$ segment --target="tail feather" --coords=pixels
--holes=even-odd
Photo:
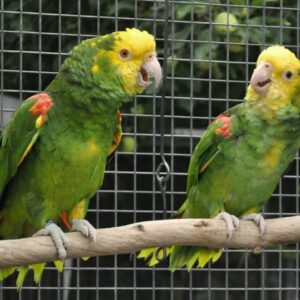
[[[25,278],[29,269],[27,266],[24,266],[17,268],[18,274],[16,282],[16,286],[18,291],[22,288]]]
[[[218,251],[217,251],[213,254],[212,259],[211,259],[213,263],[214,263],[219,260],[222,254],[223,250],[224,249],[218,249]]]
[[[9,276],[15,272],[15,271],[18,272],[16,283],[16,286],[18,291],[23,287],[24,281],[29,270],[32,269],[33,271],[34,277],[34,281],[37,285],[40,282],[46,263],[39,263],[37,264],[32,264],[28,266],[16,267],[1,268],[0,271],[0,281],[2,281]],[[52,262],[54,263],[57,270],[61,272],[63,271],[64,263],[63,261],[59,260]]]
[[[219,249],[215,250],[202,247],[188,246],[173,246],[170,256],[170,266],[169,264],[171,270],[175,270],[178,268],[186,266],[189,271],[191,270],[194,265],[198,262],[197,267],[204,268],[210,261],[215,262],[219,259],[222,253],[223,249]]]
[[[164,251],[162,248],[156,247],[152,247],[154,248],[150,248],[142,250],[138,255],[137,258],[146,260],[147,261],[147,265],[150,267],[154,266],[159,263],[163,258],[164,260]],[[169,256],[172,247],[167,247],[166,250],[166,256]]]
[[[16,267],[9,267],[5,268],[1,268],[0,271],[0,281],[2,281],[12,274],[16,271]]]
[[[36,264],[32,264],[28,267],[33,270],[34,276],[34,280],[37,285],[40,281],[42,277],[43,272],[46,265],[46,263],[40,263]],[[55,260],[57,261],[53,261],[54,264],[56,268],[59,272],[62,272],[64,267],[64,261],[60,260]]]
[[[60,260],[57,260],[53,262],[56,268],[59,272],[62,272],[64,267],[64,261]]]
[[[187,261],[186,266],[189,272],[191,270],[196,263],[199,257],[199,251],[198,253],[197,248],[193,248],[197,251],[192,251],[195,252],[191,255],[190,256],[189,260]]]
[[[185,266],[190,271],[194,265],[198,262],[198,267],[203,268],[207,265],[208,262],[212,261],[213,263],[217,261],[220,257],[222,253],[223,249],[219,249],[215,250],[201,247],[189,246],[173,246],[167,248],[167,256],[170,256],[169,264],[169,268],[173,271],[177,269]],[[138,258],[143,259],[147,262],[148,266],[153,266],[159,263],[163,256],[163,250],[160,248],[150,248],[141,251],[138,255]]]
[[[34,278],[35,283],[38,284],[41,279],[46,263],[40,263],[36,264],[33,264],[28,267],[33,270]]]

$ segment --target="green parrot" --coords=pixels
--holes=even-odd
[[[59,224],[63,223],[72,230],[80,232],[89,239],[96,240],[96,229],[84,218],[90,199],[102,184],[107,158],[118,146],[122,132],[119,108],[134,96],[141,93],[154,82],[157,88],[162,76],[161,68],[156,56],[156,46],[154,37],[147,32],[133,28],[86,40],[74,48],[63,64],[59,73],[44,91],[27,99],[17,110],[2,134],[0,146],[0,239],[12,239],[31,236],[50,235],[57,249],[60,260],[66,258],[68,241]],[[45,264],[38,264],[27,267],[13,268],[5,268],[0,271],[0,279],[3,279],[15,271],[19,271],[17,286],[21,287],[26,274],[29,268],[33,268],[35,281],[39,282]],[[60,270],[63,264],[59,261],[55,263]]]
[[[292,161],[300,145],[300,62],[292,52],[282,46],[271,46],[263,51],[258,58],[256,68],[253,72],[244,102],[233,107],[218,117],[210,125],[193,151],[188,171],[186,200],[176,213],[176,218],[219,218],[224,219],[226,226],[229,239],[239,225],[239,218],[250,220],[256,223],[262,235],[266,229],[265,221],[259,213],[275,189],[281,177]],[[220,257],[223,249],[210,249],[202,247],[184,246],[173,245],[167,248],[166,253],[169,257],[169,266],[171,270],[186,266],[189,271],[196,263],[200,267],[204,267],[209,261],[216,262]],[[156,265],[162,257],[163,249],[156,248],[144,249],[139,254],[139,258],[145,258],[150,266]]]

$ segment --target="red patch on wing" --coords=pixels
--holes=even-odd
[[[46,116],[48,112],[51,108],[53,106],[53,102],[50,96],[46,93],[39,93],[29,98],[31,99],[35,99],[37,100],[35,104],[31,107],[30,111],[34,116],[38,116],[43,115],[41,116]]]
[[[215,130],[215,134],[219,136],[221,136],[225,139],[226,139],[230,138],[231,134],[230,128],[231,122],[231,117],[226,116],[222,114],[218,116],[215,121],[219,121],[220,119],[223,123],[223,125]]]
[[[72,230],[72,226],[69,222],[67,217],[67,213],[66,212],[62,212],[60,217],[67,229],[71,231]]]
[[[117,118],[120,123],[122,122],[122,115],[119,109],[117,113]]]

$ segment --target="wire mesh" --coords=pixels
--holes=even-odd
[[[257,56],[262,49],[271,44],[284,44],[300,56],[300,0],[233,0],[197,1],[171,0],[169,48],[165,119],[165,156],[171,168],[170,181],[166,189],[167,206],[169,217],[185,199],[185,179],[190,155],[202,132],[212,119],[227,108],[240,102],[243,96]],[[220,261],[203,269],[194,269],[190,272],[181,269],[173,273],[168,270],[167,263],[163,261],[157,268],[149,268],[133,254],[92,258],[86,262],[78,260],[68,261],[64,273],[59,273],[49,264],[40,285],[36,288],[30,275],[22,291],[17,294],[14,277],[1,284],[0,299],[173,299],[299,299],[299,245],[290,246],[264,250],[259,256],[243,249],[238,250],[226,249]],[[69,0],[1,0],[0,24],[1,44],[1,127],[5,123],[18,104],[29,96],[45,88],[58,71],[69,50],[81,40],[128,27],[136,27],[147,30],[155,35],[157,41],[158,55],[161,62],[163,56],[164,0],[73,1]],[[138,221],[163,218],[163,207],[155,175],[160,160],[159,123],[160,119],[161,89],[141,95],[123,108],[124,138],[121,146],[108,166],[104,184],[91,203],[87,217],[97,228],[122,225]],[[298,156],[264,209],[264,214],[267,218],[293,215],[299,213],[299,158]],[[224,26],[215,19],[221,13],[225,13]]]

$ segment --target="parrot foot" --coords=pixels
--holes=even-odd
[[[241,218],[244,220],[250,220],[254,222],[259,228],[260,234],[264,234],[266,230],[266,224],[264,219],[262,215],[257,213],[250,213],[252,214],[245,215]]]
[[[89,238],[90,239],[95,242],[96,240],[96,230],[87,220],[83,219],[74,219],[71,221],[72,225],[72,231],[76,231],[81,232],[84,236]]]
[[[230,240],[234,231],[239,227],[239,220],[237,217],[226,212],[221,212],[214,218],[219,219],[221,219],[225,221],[227,230],[227,239]]]
[[[51,236],[52,239],[58,252],[59,259],[63,260],[67,257],[67,253],[66,249],[68,244],[68,240],[65,235],[64,233],[59,226],[52,222],[47,222],[44,227],[45,228],[41,229],[32,236]]]
[[[225,139],[226,139],[230,138],[231,134],[230,128],[231,124],[231,117],[226,116],[222,114],[216,118],[216,121],[220,121],[219,120],[223,122],[223,125],[218,128],[215,130],[215,134],[224,138]]]

